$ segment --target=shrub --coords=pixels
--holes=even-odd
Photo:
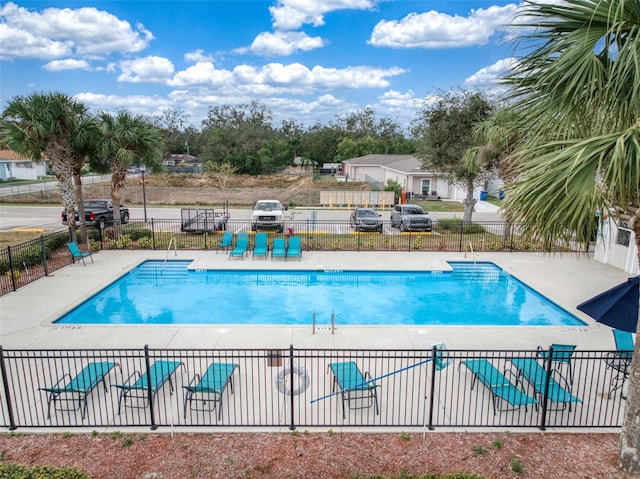
[[[121,234],[117,239],[113,241],[113,244],[114,248],[119,249],[127,249],[131,247],[132,245],[132,241],[130,236],[126,234]]]
[[[101,243],[102,242],[91,239],[89,239],[89,249],[91,252],[95,252],[100,251],[101,247]]]
[[[139,248],[148,249],[152,249],[153,247],[153,241],[152,239],[147,237],[142,237],[144,238],[140,238],[137,242]]]
[[[44,242],[47,249],[54,250],[65,246],[69,239],[68,235],[65,233],[60,233],[56,234],[53,234],[46,237]]]
[[[130,238],[134,241],[138,240],[142,238],[152,238],[152,231],[149,229],[136,226],[127,227],[123,228],[123,232],[130,236]]]
[[[465,223],[463,227],[462,219],[456,218],[450,218],[448,219],[441,219],[437,221],[436,227],[442,230],[449,230],[453,231],[458,232],[462,229],[463,234],[477,234],[486,232],[485,228],[481,225],[476,223]]]
[[[38,466],[28,467],[15,464],[5,463],[0,464],[0,477],[4,478],[21,479],[91,479],[90,476],[83,472],[74,468],[60,468],[48,466]]]

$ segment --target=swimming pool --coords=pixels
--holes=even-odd
[[[492,263],[450,262],[452,272],[392,271],[288,271],[188,270],[190,261],[146,261],[56,321],[65,324],[227,324],[232,325],[265,324],[310,325],[314,311],[317,325],[329,324],[333,312],[337,325],[497,325],[505,326],[584,325],[586,324]]]

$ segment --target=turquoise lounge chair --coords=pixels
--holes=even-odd
[[[548,399],[551,401],[562,405],[562,409],[565,409],[568,403],[570,411],[572,403],[582,403],[581,399],[571,394],[570,389],[570,384],[557,369],[552,370],[552,374],[548,377],[547,371],[536,359],[530,358],[509,358],[518,371],[518,378],[522,377],[530,383],[538,397],[538,401],[542,402],[545,396],[547,377],[549,382]],[[558,380],[554,379],[557,374]],[[560,383],[564,383],[564,387]]]
[[[112,386],[120,389],[118,404],[118,415],[121,411],[121,408],[123,404],[127,407],[143,409],[153,401],[159,390],[163,387],[166,382],[169,382],[171,392],[173,392],[173,384],[171,377],[182,363],[181,361],[157,360],[150,368],[148,376],[147,372],[142,374],[138,371],[134,371],[121,385],[115,384]],[[149,382],[149,377],[151,385],[151,397],[148,396]]]
[[[54,410],[61,411],[72,411],[80,409],[82,419],[85,418],[87,410],[87,399],[100,382],[103,383],[105,392],[107,392],[107,387],[105,378],[114,367],[119,364],[113,362],[91,362],[72,378],[69,373],[64,374],[56,384],[51,387],[38,388],[46,393],[47,397],[47,419],[50,419],[51,404],[53,403]],[[59,403],[73,403],[74,407],[59,408],[55,406]],[[74,404],[77,400],[77,408]]]
[[[77,259],[81,259],[85,267],[86,265],[84,257],[89,257],[93,263],[92,255],[90,251],[86,252],[81,251],[78,246],[75,242],[68,242],[67,246],[72,256],[72,261],[74,265]]]
[[[483,384],[491,393],[492,403],[495,416],[498,411],[506,411],[519,409],[523,405],[527,411],[527,406],[531,404],[537,407],[537,400],[526,394],[520,382],[517,378],[514,385],[504,374],[512,371],[507,371],[503,374],[491,363],[487,359],[478,359],[466,360],[461,362],[473,373],[473,380],[471,386],[472,391],[476,380]],[[500,407],[500,403],[508,403],[511,407]]]
[[[375,411],[378,416],[379,410],[377,394],[377,389],[378,385],[374,384],[370,374],[367,372],[363,375],[354,361],[330,363],[329,368],[332,373],[334,378],[332,392],[336,392],[336,387],[341,396],[343,408],[343,420],[346,416],[345,402],[349,409],[361,409],[368,408],[375,404]],[[353,407],[352,402],[355,404]]]
[[[272,260],[273,262],[273,258],[278,257],[286,258],[285,239],[283,238],[274,238],[271,254]]]
[[[254,241],[253,258],[255,259],[256,256],[264,256],[266,260],[268,251],[267,234],[265,233],[256,233],[255,236]]]
[[[184,416],[186,419],[187,409],[205,411],[211,411],[217,407],[218,411],[218,419],[221,419],[222,413],[222,396],[228,384],[233,395],[233,384],[232,377],[235,371],[240,366],[230,363],[217,363],[215,362],[210,364],[206,371],[202,376],[195,374],[187,386],[183,386],[186,390],[184,409]],[[198,400],[202,402],[202,408],[194,407],[192,403],[195,401],[197,405]],[[211,403],[211,407],[205,407],[207,403]]]
[[[233,236],[231,232],[225,231],[222,236],[221,241],[216,244],[216,254],[218,249],[224,249],[226,250],[232,245],[233,241]]]
[[[238,233],[236,237],[236,244],[234,248],[230,253],[230,257],[239,256],[243,259],[248,249],[248,233]]]
[[[551,347],[553,351],[552,360],[556,368],[566,366],[568,370],[569,383],[573,385],[572,357],[576,349],[576,345],[560,344],[553,343]],[[545,360],[549,357],[549,348],[545,349],[541,346],[537,346],[537,356]]]
[[[297,257],[300,262],[302,252],[301,249],[301,244],[300,237],[296,236],[290,236],[286,256],[287,259],[291,257]]]
[[[616,347],[616,351],[612,353],[608,353],[605,359],[605,364],[615,372],[611,379],[610,388],[610,394],[619,389],[622,391],[622,398],[626,400],[626,395],[624,388],[625,382],[629,379],[631,363],[634,349],[634,344],[632,334],[621,330],[613,329],[614,339]]]

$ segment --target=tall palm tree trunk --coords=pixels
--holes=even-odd
[[[630,368],[631,374],[630,374],[626,406],[623,422],[621,438],[621,444],[619,460],[621,469],[629,474],[640,474],[640,458],[639,454],[640,448],[640,304],[634,351]],[[638,260],[640,265],[640,208],[637,208],[633,217],[630,222],[630,226],[635,235],[635,241],[638,253]]]
[[[66,146],[58,143],[54,143],[47,148],[45,152],[50,161],[54,175],[59,183],[64,208],[67,215],[67,221],[72,241],[77,241],[75,215],[75,204],[76,196],[72,176],[72,171],[69,150]]]

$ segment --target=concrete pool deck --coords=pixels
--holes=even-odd
[[[576,254],[550,255],[531,253],[479,253],[466,256],[462,253],[402,252],[304,252],[301,261],[275,259],[230,258],[227,254],[208,251],[164,251],[104,251],[93,255],[95,263],[70,265],[9,294],[0,297],[0,345],[6,349],[125,348],[140,348],[147,343],[152,348],[284,348],[292,344],[297,348],[378,349],[424,349],[436,342],[444,341],[450,349],[534,349],[539,345],[548,346],[551,342],[576,344],[582,350],[609,350],[615,348],[610,328],[599,324],[574,308],[577,304],[625,280],[629,275],[623,271]],[[312,335],[311,320],[307,326],[164,325],[58,325],[52,322],[143,261],[150,259],[193,260],[193,267],[205,269],[255,269],[426,270],[446,268],[446,261],[492,261],[588,324],[577,327],[560,326],[508,327],[479,326],[472,328],[465,326],[341,326],[337,315],[335,335],[324,324]]]

